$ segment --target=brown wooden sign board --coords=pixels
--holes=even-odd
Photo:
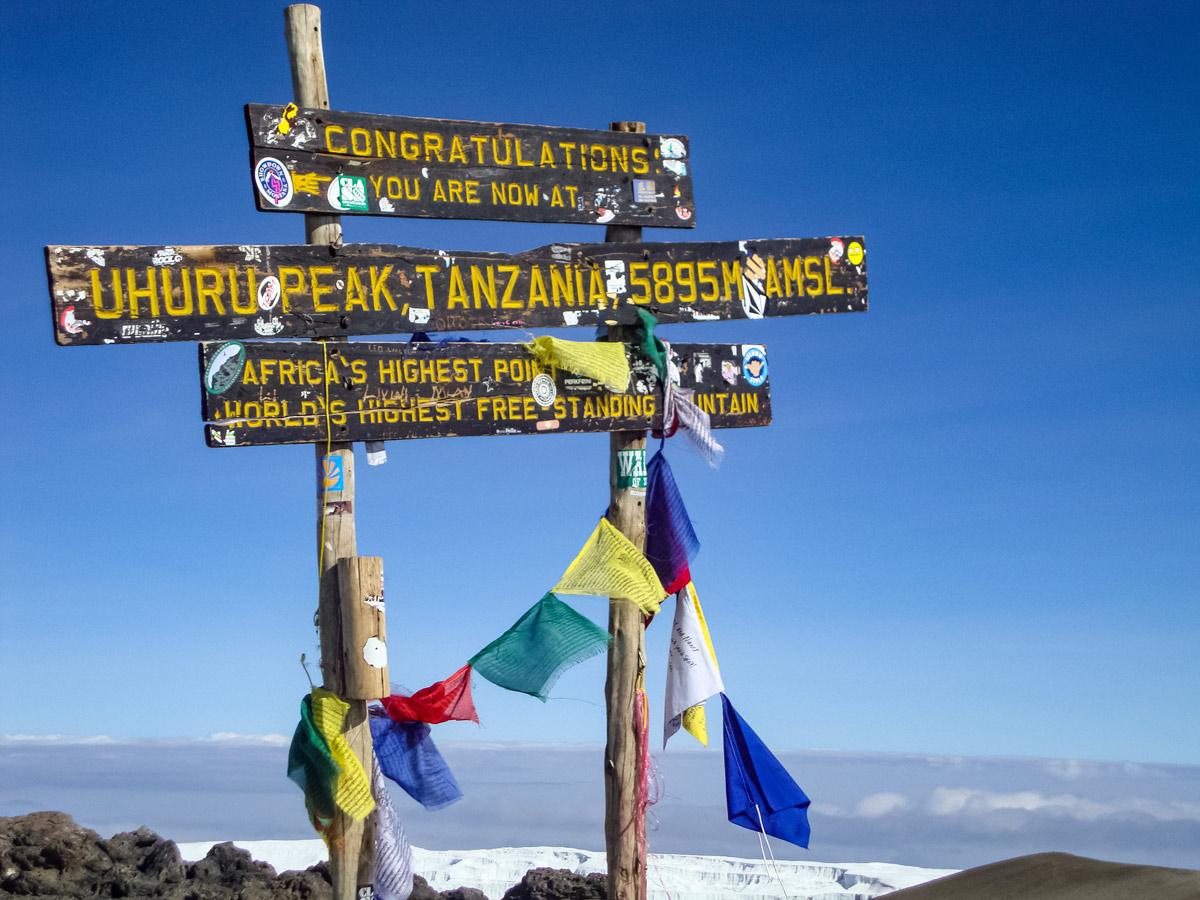
[[[453,332],[512,328],[521,330],[634,322],[639,307],[668,323],[863,311],[867,310],[867,276],[862,237],[625,244],[555,244],[518,254],[430,250],[378,244],[306,245],[46,247],[46,259],[56,342],[62,345]]]
[[[481,435],[544,434],[646,430],[662,425],[661,385],[654,364],[626,344],[632,375],[624,393],[613,393],[591,379],[539,363],[522,343],[480,343],[269,342],[208,342],[200,345],[202,414],[210,447],[380,440]],[[763,346],[671,343],[670,350],[681,375],[680,389],[695,391],[693,401],[710,416],[713,429],[768,425],[771,419],[767,359]]]
[[[652,135],[558,127],[401,117],[251,103],[245,107],[255,199],[262,211],[590,224],[619,224],[687,228],[696,225],[687,137],[675,135]]]

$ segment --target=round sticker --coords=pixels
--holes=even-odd
[[[286,167],[279,161],[273,158],[265,157],[258,162],[255,168],[255,182],[260,195],[272,205],[276,207],[282,207],[288,205],[293,195],[293,188],[290,174]]]
[[[275,276],[266,276],[259,285],[257,293],[257,302],[260,309],[264,311],[270,311],[278,304],[280,297],[280,282]]]
[[[766,381],[768,374],[767,362],[765,352],[761,346],[754,345],[745,347],[743,355],[743,375],[747,383],[754,387],[759,387]]]
[[[546,408],[552,405],[557,395],[557,389],[553,378],[546,373],[536,375],[532,382],[532,396],[541,407]]]
[[[847,257],[851,264],[857,266],[862,262],[864,255],[864,251],[862,245],[856,241],[852,241],[847,248]]]
[[[241,375],[245,357],[245,351],[242,342],[232,341],[219,346],[205,370],[203,386],[210,394],[221,394],[228,390]]]
[[[844,253],[844,245],[841,240],[836,238],[831,240],[828,255],[831,261],[835,264],[840,263]]]

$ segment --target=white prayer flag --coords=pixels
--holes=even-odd
[[[384,776],[372,750],[372,784],[378,815],[373,876],[374,896],[380,900],[408,900],[413,890],[412,853],[405,831],[391,803]]]
[[[703,702],[711,696],[724,691],[723,684],[694,589],[690,583],[676,595],[676,609],[670,640],[664,708],[664,749],[669,738],[679,730],[684,711]]]

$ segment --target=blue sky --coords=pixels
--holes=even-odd
[[[719,472],[672,443],[667,451],[703,546],[693,571],[731,700],[772,748],[1200,763],[1200,551],[1200,393],[1197,225],[1195,8],[1185,3],[992,5],[965,13],[959,4],[610,5],[601,12],[549,3],[491,9],[361,2],[322,5],[332,106],[368,112],[602,128],[619,118],[690,136],[698,225],[691,233],[647,230],[647,241],[865,234],[870,275],[869,313],[664,328],[670,339],[767,345],[775,424],[719,435],[728,452]],[[254,2],[172,7],[132,2],[26,6],[10,10],[1,53],[13,177],[3,229],[8,345],[1,356],[10,492],[3,521],[0,733],[154,738],[291,732],[307,684],[297,657],[315,653],[314,485],[309,447],[206,450],[199,415],[195,348],[187,344],[61,348],[52,343],[43,245],[298,243],[303,219],[254,211],[241,105],[291,99],[280,4]],[[358,470],[358,552],[386,561],[391,679],[415,689],[449,675],[540,598],[572,559],[607,503],[607,439],[604,435],[421,440],[389,445],[388,465]],[[446,740],[598,742],[603,734],[603,663],[598,658],[565,675],[547,705],[476,682],[482,725],[446,725]],[[345,220],[346,240],[515,252],[557,241],[601,241],[599,227],[354,218]],[[666,622],[648,632],[650,703],[661,704]],[[604,601],[572,597],[572,606],[604,622]]]

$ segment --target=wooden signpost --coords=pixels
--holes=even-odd
[[[324,686],[349,703],[343,736],[369,771],[372,751],[365,703],[388,689],[381,560],[356,557],[354,441],[481,435],[610,432],[610,521],[640,549],[645,541],[644,489],[631,474],[644,468],[645,431],[661,425],[663,388],[655,367],[634,348],[639,310],[649,311],[660,324],[866,311],[867,277],[862,236],[710,242],[642,243],[642,226],[685,228],[695,226],[688,138],[680,135],[646,135],[642,123],[618,122],[608,131],[346,113],[329,110],[318,7],[294,4],[284,11],[295,104],[245,106],[255,198],[260,210],[305,213],[305,245],[131,246],[49,246],[45,251],[55,341],[64,346],[171,341],[199,341],[202,410],[209,447],[312,442],[317,456],[318,609]],[[644,667],[643,616],[631,601],[613,600],[606,692],[605,821],[609,900],[645,900],[644,811],[638,808],[640,692]],[[606,242],[554,244],[517,254],[342,243],[341,214],[606,224]],[[771,419],[767,357],[762,345],[670,344],[680,382],[717,428],[767,425]],[[381,335],[608,325],[607,340],[624,343],[632,377],[623,391],[611,391],[585,376],[541,364],[523,344],[348,342],[350,335]],[[371,897],[375,815],[357,821],[339,810],[328,827],[331,878],[337,900]],[[315,338],[306,343],[261,338]]]
[[[589,378],[542,364],[522,344],[451,342],[442,344],[353,342],[325,348],[318,342],[225,342],[200,345],[202,414],[210,447],[323,442],[328,439],[347,442],[478,435],[544,434],[644,430],[660,426],[662,386],[653,363],[625,345],[632,375],[626,392],[613,392]],[[711,417],[712,428],[763,426],[771,423],[767,355],[762,345],[670,344],[671,354],[681,374],[681,389],[694,391],[694,402]]]
[[[255,197],[259,210],[272,211],[590,224],[618,223],[688,228],[695,224],[688,142],[686,136],[632,134],[571,128],[400,117],[288,106],[250,104],[245,107]]]
[[[373,244],[303,245],[46,247],[46,255],[56,339],[62,345],[287,337],[326,337],[504,329],[525,329],[633,323],[638,307],[653,313],[661,324],[867,310],[867,277],[862,236],[715,242],[556,244],[517,254],[446,251]]]

